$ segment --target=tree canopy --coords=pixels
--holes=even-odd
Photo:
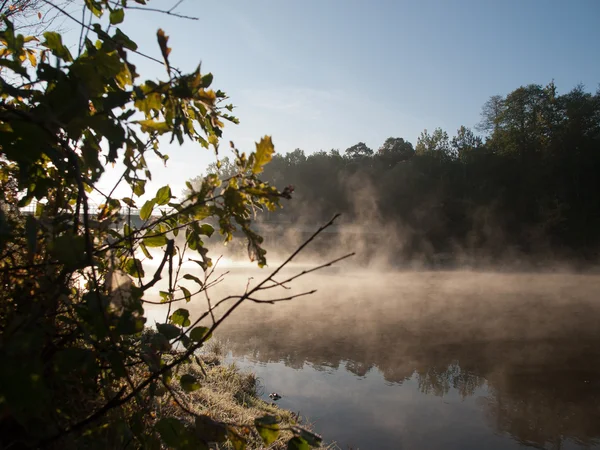
[[[0,448],[118,448],[122,447],[196,449],[227,441],[236,449],[245,448],[246,442],[256,437],[267,445],[285,437],[290,449],[318,446],[322,438],[296,425],[284,429],[275,415],[260,416],[252,423],[228,423],[212,419],[210,410],[195,414],[186,404],[185,394],[199,389],[202,378],[189,367],[202,364],[196,353],[225,319],[244,301],[274,303],[256,295],[283,285],[273,281],[280,267],[241,294],[211,303],[207,291],[222,279],[216,276],[207,245],[214,232],[228,243],[236,232],[246,237],[249,257],[262,267],[267,262],[262,238],[251,225],[256,211],[275,210],[291,191],[280,190],[260,178],[275,152],[271,136],[261,137],[251,153],[235,150],[235,174],[223,181],[213,172],[190,184],[185,199],[177,199],[168,185],[147,193],[152,174],[147,161],[152,154],[167,162],[168,156],[160,144],[166,139],[176,146],[188,139],[201,151],[218,151],[225,122],[237,123],[225,93],[213,86],[213,75],[200,67],[187,74],[172,65],[168,34],[159,28],[155,35],[157,57],[140,53],[137,45],[120,29],[131,8],[145,8],[147,0],[120,1],[88,0],[79,4],[84,10],[85,22],[69,14],[56,3],[43,0],[44,5],[82,28],[80,48],[68,47],[59,31],[46,31],[40,36],[21,35],[8,14],[4,14],[0,37],[0,280]],[[99,188],[99,181],[118,161],[124,166],[118,184],[127,185],[130,195],[117,197]],[[144,79],[132,61],[132,53],[156,62],[164,72],[160,79]],[[166,314],[152,329],[147,329],[145,309],[150,304],[164,305]],[[185,305],[201,298],[208,308],[195,318]],[[183,273],[183,261],[196,264],[196,271]],[[96,209],[90,200],[92,193],[104,200]],[[137,210],[142,224],[133,225],[133,210]],[[164,276],[167,286],[161,291],[156,286]],[[151,274],[149,263],[159,255]]]

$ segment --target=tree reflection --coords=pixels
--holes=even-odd
[[[500,377],[495,373],[490,380],[490,395],[482,402],[489,422],[499,431],[509,433],[522,444],[543,448],[562,448],[565,439],[569,438],[585,446],[599,445],[600,389],[597,370],[561,370],[554,367],[545,367],[546,370],[527,373],[517,370]]]
[[[473,372],[461,368],[457,361],[445,367],[436,367],[430,366],[422,368],[418,368],[415,372],[417,378],[420,391],[425,394],[430,394],[438,396],[444,396],[448,394],[451,388],[455,389],[463,399],[467,397],[475,394],[476,389],[483,387],[486,381],[484,377],[480,376]]]
[[[554,285],[527,287],[523,284],[518,289],[498,288],[483,298],[480,290],[473,287],[439,291],[399,300],[383,295],[371,303],[359,298],[345,297],[343,302],[332,297],[328,310],[318,298],[300,306],[289,305],[277,314],[249,305],[244,312],[244,321],[230,322],[220,331],[234,355],[246,355],[262,362],[282,362],[300,370],[306,363],[318,368],[342,368],[362,378],[373,368],[379,369],[387,382],[401,383],[414,378],[421,393],[444,397],[454,390],[462,399],[475,395],[488,423],[499,433],[508,433],[521,444],[541,448],[561,448],[568,439],[586,446],[598,445],[600,428],[600,305],[586,297],[588,289],[577,289],[582,279],[576,279],[570,287],[568,302],[560,299]]]

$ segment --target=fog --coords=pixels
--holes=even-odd
[[[259,371],[267,391],[284,388],[287,403],[283,405],[317,418],[316,429],[338,443],[368,448],[394,448],[400,437],[407,448],[418,448],[427,443],[429,448],[476,448],[484,442],[488,448],[507,448],[507,442],[494,440],[495,433],[509,433],[512,442],[546,448],[561,442],[567,448],[576,441],[584,447],[595,446],[600,435],[600,326],[599,277],[592,274],[560,273],[507,273],[461,270],[444,271],[364,269],[346,261],[337,268],[328,268],[295,281],[290,291],[279,288],[262,294],[261,299],[275,298],[317,288],[316,294],[272,305],[246,302],[216,331],[216,338],[233,359],[250,360],[249,370]],[[247,282],[257,283],[267,272],[242,261],[220,260],[220,272],[229,272],[225,281],[211,289],[212,300],[244,292]],[[410,407],[413,414],[432,414],[425,399],[412,406],[410,392],[447,399],[465,419],[457,424],[449,417],[433,427],[427,418],[404,417]],[[462,428],[475,419],[483,424],[475,447],[468,444],[473,432]],[[194,317],[206,310],[206,299],[199,298],[186,305]],[[283,272],[281,279],[312,266],[308,261],[293,264]],[[340,374],[347,373],[374,383],[367,391]],[[361,399],[348,405],[342,386],[354,390]],[[149,316],[164,320],[164,310],[148,309]],[[442,438],[456,435],[461,445],[450,445]],[[411,430],[399,431],[405,421],[416,421]],[[324,387],[317,382],[319,371],[327,375]],[[383,389],[408,390],[399,397]],[[426,441],[413,440],[432,429]],[[467,404],[452,403],[453,395]],[[389,423],[380,429],[384,416]],[[349,429],[349,419],[358,422]],[[469,412],[459,412],[469,404]],[[371,381],[380,375],[382,382]]]
[[[273,279],[278,283],[353,251],[355,255],[336,264],[301,276],[282,287],[271,281],[251,298],[276,301],[314,290],[314,294],[269,304],[246,301],[216,329],[215,340],[230,359],[259,374],[267,391],[285,389],[282,407],[303,410],[329,440],[357,448],[396,448],[401,440],[403,448],[511,448],[523,445],[541,448],[588,448],[600,445],[600,301],[600,277],[593,266],[582,270],[563,261],[528,258],[507,249],[502,262],[479,255],[474,261],[469,251],[457,247],[450,257],[440,255],[404,260],[397,258],[410,230],[381,220],[367,190],[355,200],[356,219],[349,223],[342,217],[321,233]],[[216,234],[206,242],[215,266],[211,279],[223,279],[207,292],[213,306],[221,299],[242,294],[263,280],[318,228],[317,220],[307,215],[301,223],[257,223],[265,238],[268,266],[260,270],[249,258],[240,240],[224,248]],[[208,310],[207,297],[201,294],[188,303],[176,305],[189,309],[192,321]],[[166,320],[166,307],[150,305],[146,309],[150,324]],[[184,260],[180,275],[187,273],[204,278],[199,265]],[[160,301],[158,291],[168,289],[165,273],[148,300]],[[232,299],[214,309],[217,321],[237,299]],[[430,397],[445,399],[442,413]],[[194,283],[184,280],[180,284],[193,291]],[[352,402],[345,398],[344,390],[354,392]],[[202,324],[209,326],[213,323],[209,315]],[[152,277],[152,266],[148,266],[146,277]],[[354,383],[364,379],[367,385]]]

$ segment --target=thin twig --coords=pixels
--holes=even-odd
[[[305,275],[322,269],[330,266],[350,257],[355,256],[355,252],[352,252],[336,259],[316,267],[307,270],[303,270],[303,271],[281,282],[281,284],[286,284],[300,277]]]
[[[174,11],[177,7],[182,4],[184,0],[179,0],[173,7],[169,9],[169,13],[170,12]]]
[[[91,26],[87,25],[74,17],[61,7],[54,4],[49,0],[40,0],[53,8],[57,9],[59,11],[67,17],[81,26],[86,28],[88,30],[97,33],[95,29]],[[157,63],[164,65],[164,62],[156,58],[146,54],[137,50],[128,49],[132,52]],[[114,42],[117,42],[109,36],[106,36]],[[177,69],[173,69],[179,73],[181,73]]]
[[[79,42],[78,49],[78,53],[80,56],[83,50],[84,34],[84,32],[85,28],[81,26],[80,31]],[[84,3],[82,6],[82,18],[80,22],[85,23],[85,17],[87,9],[87,7]]]
[[[274,276],[288,264],[308,245],[320,234],[326,229],[331,226],[340,215],[341,214],[336,214],[329,222],[322,226],[316,231],[301,245],[281,264],[267,277],[248,292],[241,296],[228,296],[218,302],[214,308],[216,308],[227,300],[237,298],[237,301],[224,313],[222,317],[211,326],[209,333],[213,333],[216,328],[246,299],[258,291],[268,289],[274,287],[274,286],[265,287],[264,285],[272,280]],[[197,324],[209,314],[209,310],[202,315],[193,323],[189,326],[187,331],[191,331]],[[340,260],[348,257],[352,255],[347,255],[343,257],[335,260]],[[326,263],[324,266],[330,265],[332,263]]]
[[[172,12],[173,8],[169,10],[163,10],[155,8],[140,7],[134,6],[126,6],[125,9],[132,10],[139,10],[164,14],[175,17],[184,19],[196,21],[200,19],[198,17],[190,16]]]
[[[247,297],[247,300],[256,303],[270,304],[274,304],[280,302],[288,301],[304,296],[311,295],[317,292],[316,288],[315,290],[308,291],[282,298],[272,299],[256,299],[252,297]]]

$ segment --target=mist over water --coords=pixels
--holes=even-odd
[[[462,270],[400,270],[377,263],[366,269],[350,261],[297,280],[290,291],[277,291],[260,297],[269,299],[317,288],[316,294],[273,305],[244,303],[222,326],[215,335],[228,353],[228,359],[258,374],[264,386],[264,395],[274,391],[284,396],[278,404],[308,417],[317,431],[343,448],[417,449],[542,448],[600,448],[600,301],[600,278],[594,274],[558,273],[509,273]],[[267,274],[250,264],[223,258],[218,271],[229,271],[225,282],[211,289],[212,300],[243,292],[250,276],[253,284]],[[284,274],[293,274],[325,261],[323,257],[291,264]],[[207,309],[204,299],[198,299],[186,305],[194,317]],[[150,319],[165,320],[162,306],[147,309]],[[186,263],[183,268],[197,274],[199,270]]]
[[[593,270],[575,272],[574,266],[550,252],[525,252],[504,243],[499,225],[486,219],[482,233],[495,245],[475,246],[449,242],[443,252],[421,232],[400,221],[384,221],[373,185],[352,177],[344,182],[345,189],[352,193],[351,219],[340,218],[324,231],[275,278],[279,281],[353,251],[355,257],[293,281],[289,290],[279,288],[260,293],[259,299],[274,299],[316,289],[316,294],[270,305],[245,302],[215,333],[229,360],[259,375],[266,399],[271,391],[281,393],[280,407],[302,413],[327,440],[344,449],[491,449],[522,448],[565,449],[600,448],[600,301],[600,276]],[[288,223],[284,215],[260,216],[256,226],[265,239],[269,268],[261,270],[250,262],[242,239],[225,248],[212,245],[225,255],[219,262],[215,275],[228,272],[224,282],[209,290],[213,306],[220,298],[244,293],[250,278],[250,287],[263,279],[324,223],[312,211],[314,203],[292,205],[299,219]],[[206,311],[206,300],[202,298],[186,305],[193,318]],[[164,321],[165,308],[149,308],[148,315]],[[184,263],[183,270],[202,276],[196,263]]]

